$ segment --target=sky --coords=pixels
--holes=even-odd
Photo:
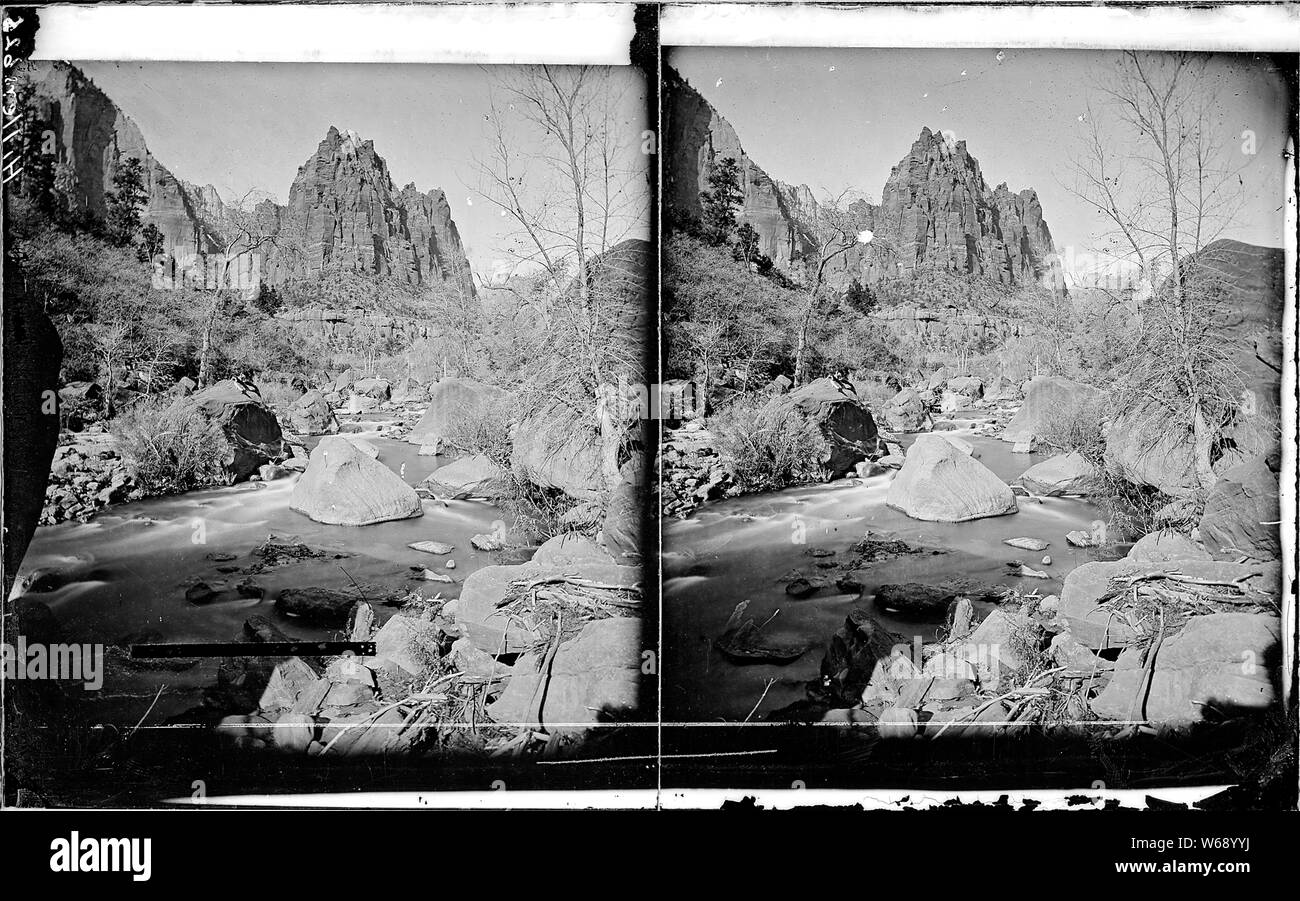
[[[224,198],[241,197],[251,190],[284,203],[297,170],[315,151],[331,125],[373,141],[398,189],[411,181],[425,193],[436,187],[445,191],[473,269],[482,277],[507,263],[508,221],[480,195],[475,158],[484,152],[492,67],[441,65],[113,62],[76,63],[140,128],[153,155],[177,177],[199,185],[212,184]],[[622,112],[627,158],[640,166],[645,88],[631,69],[619,69],[615,77],[628,80]]]
[[[936,132],[952,131],[978,161],[990,188],[1005,181],[1013,191],[1035,188],[1059,253],[1087,254],[1096,247],[1103,221],[1070,193],[1070,159],[1080,153],[1087,105],[1101,102],[1095,87],[1116,64],[1117,54],[1103,51],[963,49],[923,50],[748,48],[682,48],[671,51],[669,61],[734,126],[748,155],[772,177],[790,184],[808,184],[818,196],[857,189],[877,203],[891,168],[904,157],[924,125]],[[1288,90],[1266,61],[1238,55],[1212,58],[1211,68],[1220,84],[1221,140],[1240,165],[1246,203],[1239,224],[1223,235],[1249,243],[1282,246],[1283,157]],[[1255,155],[1242,154],[1244,130],[1255,132]]]

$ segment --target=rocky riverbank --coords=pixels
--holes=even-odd
[[[814,546],[773,553],[797,564],[777,580],[787,599],[751,609],[745,600],[712,635],[711,644],[733,666],[785,667],[823,646],[819,678],[808,683],[805,697],[769,710],[768,720],[857,723],[878,737],[990,736],[1030,726],[1111,735],[1193,729],[1237,717],[1266,715],[1280,696],[1280,587],[1277,460],[1263,455],[1220,467],[1212,489],[1175,495],[1157,520],[1167,527],[1139,538],[1098,519],[1085,529],[1061,514],[1108,489],[1100,467],[1074,451],[1043,457],[1057,410],[1092,399],[1095,389],[1057,377],[1040,377],[1018,386],[941,371],[890,398],[878,415],[898,431],[877,434],[890,453],[861,464],[856,475],[888,507],[919,523],[955,524],[994,518],[1018,527],[978,578],[901,581],[871,575],[893,556],[946,551],[869,533],[846,551]],[[793,628],[796,621],[816,619],[799,605],[839,594],[857,595],[835,634],[806,635]],[[712,572],[713,557],[678,550],[670,541],[666,551],[683,577]],[[1009,454],[1039,454],[1014,477],[1007,478]],[[680,483],[689,456],[664,457]],[[843,530],[819,503],[805,527],[826,521]],[[890,567],[890,572],[944,573],[942,566]],[[805,524],[797,513],[791,527],[797,544]],[[1059,512],[1025,518],[1041,504]],[[884,483],[869,474],[897,469]],[[1148,456],[1145,471],[1158,482]],[[865,496],[851,487],[855,505]]]
[[[336,756],[500,751],[557,753],[592,730],[636,718],[644,694],[639,529],[641,479],[633,460],[625,463],[615,483],[571,502],[586,518],[538,547],[527,523],[491,505],[518,475],[458,443],[482,414],[464,396],[501,394],[455,378],[427,387],[347,374],[268,404],[248,384],[218,383],[212,404],[204,391],[178,400],[212,412],[224,424],[234,452],[228,463],[248,473],[226,492],[209,492],[199,503],[207,528],[221,531],[221,550],[195,550],[174,589],[146,602],[159,610],[126,626],[111,616],[95,627],[78,617],[77,629],[118,627],[107,661],[107,680],[117,687],[100,714],[159,702],[157,681],[170,683],[159,711],[168,723],[210,725],[224,743],[242,749]],[[376,654],[358,658],[232,656],[209,668],[198,660],[134,658],[125,648],[175,639],[175,630],[227,640],[218,630],[233,615],[246,616],[236,641],[255,642],[341,638],[376,642]],[[45,564],[20,585],[24,615],[54,621],[57,599],[113,590],[117,567],[95,568],[36,549]],[[106,541],[134,544],[133,527],[145,522],[150,547],[174,533],[171,501],[157,497],[154,516],[123,514],[102,534]],[[124,461],[106,432],[82,431],[56,460],[100,462],[124,473]],[[250,492],[248,515],[278,531],[257,545],[239,543],[235,495]],[[561,461],[547,461],[551,476],[574,485],[573,474]],[[289,531],[297,518],[308,541]],[[76,551],[94,556],[96,547],[78,544]],[[188,543],[193,516],[183,514]],[[276,454],[265,453],[272,430]],[[97,489],[88,476],[73,483]]]
[[[456,600],[407,598],[392,616],[369,600],[342,595],[335,609],[347,621],[343,632],[352,641],[375,643],[374,656],[282,660],[257,672],[242,670],[239,676],[260,689],[253,712],[222,716],[216,734],[237,748],[317,756],[353,757],[400,754],[557,752],[592,728],[638,718],[639,699],[644,695],[642,595],[639,568],[618,565],[596,542],[567,534],[544,543],[527,563],[488,566],[470,575]],[[425,553],[450,553],[453,548],[429,546]],[[257,635],[256,623],[245,630]]]
[[[55,452],[45,493],[45,503],[38,525],[51,525],[70,520],[86,521],[96,513],[114,504],[138,499],[146,494],[136,482],[110,435],[104,431],[88,431],[80,433],[67,433]]]

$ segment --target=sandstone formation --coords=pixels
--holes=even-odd
[[[373,142],[331,126],[313,155],[300,168],[290,188],[287,206],[264,203],[258,210],[273,218],[282,237],[296,246],[295,258],[277,254],[268,263],[267,281],[274,284],[294,276],[313,275],[332,267],[386,276],[415,285],[444,285],[472,296],[474,289],[461,242],[444,193],[436,189],[423,194],[411,183],[397,190],[384,159],[377,154]]]
[[[859,228],[873,232],[872,242],[857,246],[833,264],[830,280],[841,287],[855,277],[868,284],[929,268],[982,277],[1003,284],[1064,288],[1063,275],[1039,200],[1033,189],[1014,192],[1005,183],[990,189],[976,159],[968,152],[965,142],[925,128],[888,178],[877,205],[858,198],[847,205]],[[671,69],[665,69],[664,107],[665,143],[670,155],[665,164],[665,206],[677,216],[700,217],[700,192],[707,189],[709,172],[723,159],[734,158],[741,169],[744,200],[738,219],[753,226],[760,237],[760,250],[795,278],[800,277],[800,259],[812,246],[799,222],[814,218],[817,202],[807,186],[791,187],[774,179],[747,156],[734,129],[702,95]]]
[[[692,87],[671,68],[665,67],[663,92],[664,146],[671,155],[664,168],[664,203],[667,209],[696,218],[701,214],[700,192],[708,187],[707,178],[714,165],[726,158],[735,159],[740,169],[744,200],[740,219],[754,227],[760,237],[760,251],[786,267],[791,259],[812,247],[796,226],[793,210],[799,202],[795,191],[777,182],[747,156],[733,127]]]
[[[475,497],[494,497],[504,491],[507,473],[481,453],[477,454],[440,467],[426,479],[426,483],[438,495],[452,498]]]
[[[36,126],[54,132],[57,171],[73,206],[101,217],[105,214],[105,192],[112,189],[114,175],[123,161],[133,157],[140,160],[149,197],[142,218],[159,228],[164,240],[164,252],[186,255],[217,250],[198,213],[202,198],[153,157],[138,126],[76,67],[63,62],[32,61],[27,71],[33,90],[32,102]]]
[[[601,437],[591,416],[556,404],[524,417],[516,430],[511,455],[512,469],[520,476],[540,488],[560,490],[571,497],[583,500],[595,500],[605,482],[605,464]]]
[[[1106,431],[1105,461],[1107,466],[1132,483],[1153,487],[1172,497],[1185,496],[1201,486],[1196,469],[1194,438],[1191,429],[1181,425],[1163,408],[1152,402],[1121,415],[1109,424]]]
[[[542,673],[543,657],[537,653],[527,654],[517,662],[504,693],[486,709],[493,720],[503,723],[538,723],[553,731],[570,731],[576,725],[626,719],[636,714],[642,677],[643,620],[629,617],[615,617],[586,623],[577,637],[560,645],[550,667],[549,679]]]
[[[412,285],[441,285],[473,296],[474,288],[466,256],[447,200],[442,190],[420,191],[411,183],[398,190],[372,142],[331,126],[323,141],[296,174],[284,207],[266,199],[257,205],[254,215],[294,249],[292,253],[273,253],[240,273],[255,285],[258,279],[273,285],[331,267],[389,276]],[[172,272],[189,265],[195,256],[220,250],[220,221],[225,205],[212,185],[199,186],[179,179],[152,155],[137,124],[76,67],[63,62],[32,61],[28,70],[33,93],[31,103],[37,127],[54,133],[57,175],[75,207],[101,217],[105,214],[105,197],[122,162],[133,157],[141,161],[148,198],[141,219],[157,227],[163,236],[163,253],[172,259]]]
[[[1094,713],[1103,718],[1124,721],[1144,718],[1172,729],[1192,725],[1208,718],[1266,708],[1277,702],[1279,694],[1273,681],[1276,668],[1270,662],[1280,657],[1281,625],[1277,616],[1243,613],[1218,613],[1193,617],[1179,633],[1163,642],[1153,672],[1148,676],[1144,652],[1133,647],[1120,654],[1113,677],[1091,706]],[[1257,665],[1243,666],[1243,660],[1257,661]]]

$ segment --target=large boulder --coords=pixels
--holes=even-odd
[[[1031,467],[1022,474],[1019,481],[1031,494],[1044,496],[1055,496],[1063,494],[1083,494],[1089,492],[1095,473],[1094,467],[1078,452],[1071,452],[1066,454],[1054,456]]]
[[[424,480],[436,494],[455,498],[474,497],[496,497],[505,490],[507,474],[503,469],[483,454],[477,454],[440,467]]]
[[[853,473],[855,465],[877,449],[877,428],[871,413],[858,397],[852,386],[829,378],[820,378],[784,395],[772,398],[765,407],[765,414],[778,415],[784,411],[792,411],[817,424],[825,441],[820,460],[824,475],[829,479]]]
[[[1166,410],[1152,403],[1118,416],[1106,428],[1105,463],[1132,484],[1153,487],[1170,496],[1179,497],[1188,495],[1200,486],[1195,460],[1195,447],[1191,430],[1174,420]]]
[[[541,635],[528,624],[497,606],[510,594],[513,582],[533,580],[547,570],[540,565],[524,564],[520,565],[489,565],[475,570],[466,577],[456,604],[456,622],[466,636],[480,649],[492,655],[515,654],[527,651],[540,641]]]
[[[541,673],[543,657],[536,653],[527,654],[515,664],[511,678],[500,698],[487,708],[488,715],[500,723],[534,723],[547,727],[549,731],[575,731],[593,723],[622,721],[634,717],[638,712],[642,678],[643,620],[631,617],[616,617],[588,622],[577,637],[560,645],[550,666],[549,678]]]
[[[276,610],[282,614],[295,617],[320,625],[341,627],[346,624],[352,610],[358,603],[358,595],[321,587],[285,588],[278,596],[275,603]]]
[[[1208,560],[1212,558],[1205,548],[1188,536],[1178,532],[1169,530],[1162,530],[1145,535],[1136,542],[1126,555],[1126,559],[1139,562],[1159,562],[1182,559]]]
[[[364,525],[419,516],[423,512],[416,492],[393,472],[343,437],[330,436],[322,439],[312,453],[307,468],[296,484],[290,500],[290,508],[322,523],[345,525]]]
[[[1281,555],[1281,537],[1278,477],[1268,468],[1263,458],[1257,457],[1229,469],[1212,487],[1208,493],[1199,526],[1200,535],[1209,551],[1219,559],[1235,559],[1243,555],[1261,560],[1279,559]]]
[[[588,564],[598,564],[609,565],[615,562],[611,554],[590,538],[575,532],[566,532],[552,537],[539,546],[530,562],[538,566],[563,568],[569,566]]]
[[[503,402],[507,394],[501,389],[469,379],[449,378],[435,383],[429,390],[430,402],[421,419],[405,439],[411,444],[452,446],[466,449],[466,439],[471,436],[484,418],[493,416],[493,406]]]
[[[928,430],[933,425],[926,402],[921,393],[910,387],[903,389],[883,406],[883,415],[886,425],[891,431],[902,432],[916,432]]]
[[[332,409],[322,393],[314,389],[305,393],[292,404],[288,412],[289,426],[292,432],[301,435],[321,435],[338,433],[339,423]]]
[[[535,648],[543,638],[530,618],[523,618],[499,606],[516,590],[515,583],[525,584],[550,575],[564,575],[596,583],[634,588],[641,584],[641,567],[596,563],[577,563],[571,561],[559,566],[549,549],[542,561],[515,565],[489,565],[476,570],[465,578],[455,610],[456,622],[466,636],[480,649],[492,655],[515,654]]]
[[[274,413],[265,405],[256,389],[232,380],[223,380],[187,398],[180,399],[177,403],[193,405],[208,419],[219,423],[231,447],[230,453],[223,463],[226,472],[232,481],[241,481],[250,477],[264,465],[282,458],[285,454],[285,446],[280,425]]]
[[[557,404],[526,416],[515,431],[511,459],[512,469],[523,479],[541,488],[556,489],[577,500],[594,500],[600,493],[605,483],[602,441],[593,419]]]
[[[439,661],[439,627],[430,621],[400,613],[387,620],[374,637],[377,658],[389,661],[413,677],[420,679],[426,678]]]
[[[1239,564],[1207,560],[1202,557],[1153,561],[1129,559],[1085,563],[1070,572],[1064,580],[1058,606],[1059,616],[1075,640],[1090,648],[1101,649],[1124,647],[1137,642],[1138,636],[1117,604],[1107,603],[1118,589],[1124,589],[1138,579],[1149,579],[1160,574],[1175,574],[1179,577],[1203,582],[1236,584],[1244,591],[1259,597],[1280,598],[1280,569],[1276,563]]]
[[[985,466],[939,435],[920,435],[908,450],[904,464],[892,482],[885,503],[915,519],[930,521],[957,522],[1017,512],[1017,503],[1010,487]]]
[[[391,397],[391,388],[390,383],[387,379],[377,378],[364,378],[354,382],[351,387],[353,394],[369,397],[381,402],[388,401]]]
[[[1111,680],[1091,705],[1093,712],[1104,719],[1127,721],[1144,718],[1155,725],[1174,728],[1190,726],[1204,720],[1261,711],[1276,703],[1281,695],[1276,681],[1281,667],[1281,628],[1278,616],[1247,613],[1219,613],[1192,617],[1180,632],[1160,645],[1148,687],[1146,655],[1138,647],[1125,650],[1119,657]]]
[[[391,391],[391,400],[398,403],[402,403],[427,400],[428,394],[424,386],[415,378],[409,376],[397,380],[393,385]]]
[[[946,391],[973,400],[981,399],[984,395],[984,387],[983,382],[980,378],[972,376],[963,376],[950,379],[946,386]]]
[[[998,377],[984,390],[984,399],[989,401],[1014,399],[1020,396],[1019,390],[1014,383],[1004,375]]]
[[[1072,408],[1098,399],[1101,392],[1090,386],[1059,376],[1039,376],[1029,382],[1021,406],[1000,437],[1005,441],[1012,443],[1040,441],[1045,432],[1045,426],[1059,410]]]

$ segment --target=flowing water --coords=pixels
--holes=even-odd
[[[288,508],[297,474],[267,483],[254,482],[129,503],[110,508],[85,523],[66,523],[38,528],[20,571],[14,592],[49,605],[58,621],[64,642],[114,644],[125,639],[174,642],[231,641],[239,635],[245,619],[261,613],[294,639],[331,638],[332,632],[275,612],[273,600],[283,588],[316,586],[351,591],[354,582],[379,589],[411,588],[426,596],[456,597],[467,574],[496,561],[470,546],[470,537],[502,527],[505,514],[490,504],[471,501],[423,501],[422,517],[365,526],[324,525]],[[241,572],[223,574],[218,566],[246,567],[260,560],[249,552],[271,536],[330,552],[328,556],[295,561],[250,576],[265,592],[264,599],[236,599],[199,605],[186,601],[185,589],[199,579],[220,591],[249,576]],[[104,688],[134,698],[165,682],[170,690],[161,710],[184,709],[192,700],[182,689],[199,689],[214,682],[216,662],[207,661],[185,672],[144,672]],[[417,447],[370,430],[357,433],[379,447],[379,460],[414,487],[449,459],[419,455]],[[436,539],[456,546],[447,558],[409,550],[408,543]],[[456,584],[411,580],[410,567],[417,564],[455,576]],[[210,554],[235,554],[232,561],[212,561]],[[443,569],[446,559],[455,559],[455,570]]]
[[[730,499],[705,506],[685,520],[666,521],[663,526],[664,673],[664,716],[679,723],[743,719],[752,712],[753,719],[805,697],[805,683],[817,677],[826,642],[841,625],[858,596],[830,586],[800,600],[787,594],[782,579],[796,569],[807,575],[816,573],[810,548],[836,552],[825,560],[844,558],[849,548],[867,534],[947,551],[938,555],[909,555],[881,561],[855,573],[868,596],[881,584],[912,582],[936,584],[959,579],[1055,594],[1072,568],[1099,557],[1098,551],[1069,547],[1064,535],[1104,517],[1092,504],[1077,498],[1018,499],[1019,513],[961,523],[937,523],[914,520],[884,504],[893,472]],[[762,633],[773,641],[810,642],[811,648],[789,665],[733,665],[712,646],[737,603],[750,600],[746,614],[760,624],[772,617]],[[980,461],[1005,481],[1013,481],[1045,455],[1011,454],[1011,445],[967,427],[950,433],[973,443]],[[884,625],[899,633],[932,641],[941,623],[908,621],[872,608]],[[1047,551],[1024,552],[1001,542],[1013,537],[1034,537],[1051,543]],[[1047,580],[1008,575],[1011,560],[1051,574]],[[755,705],[771,679],[776,679],[756,710]],[[1040,563],[1045,553],[1053,559],[1048,567]]]

